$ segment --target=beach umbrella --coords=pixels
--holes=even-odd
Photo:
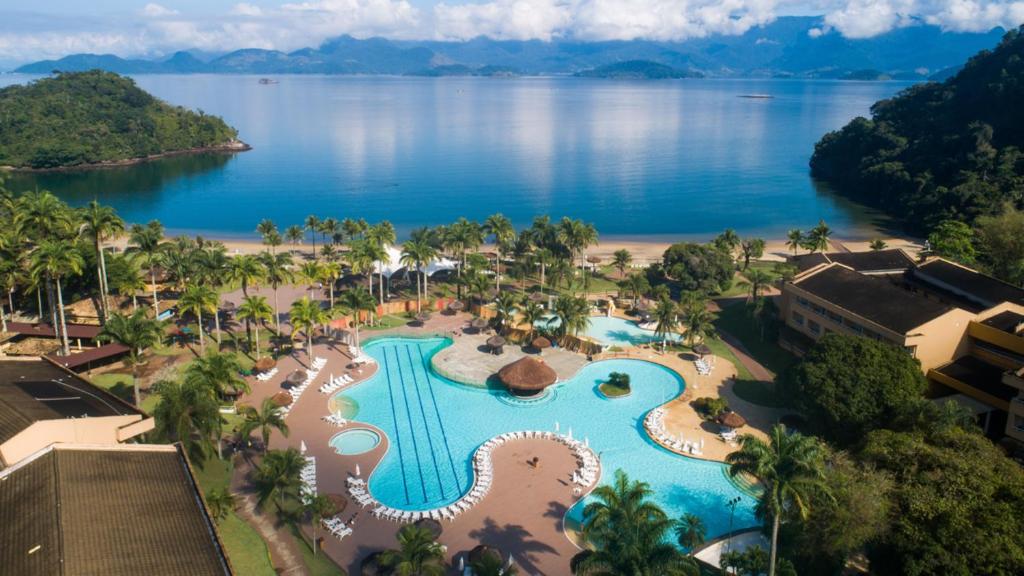
[[[484,329],[489,325],[488,321],[482,318],[475,318],[470,322],[470,326],[475,329],[480,330]]]
[[[327,497],[333,505],[335,511],[333,515],[337,515],[344,511],[348,503],[348,499],[344,496],[340,494],[334,493],[328,493]]]
[[[307,452],[307,447],[304,441],[305,440],[300,440],[300,452],[304,454],[305,453]]]
[[[480,560],[487,556],[495,557],[499,562],[503,556],[500,550],[494,547],[483,544],[481,544],[471,550],[468,555],[468,559],[471,564]]]
[[[498,349],[505,345],[506,341],[502,336],[496,335],[489,338],[486,342],[487,346],[493,349]]]
[[[462,301],[457,300],[448,304],[448,309],[452,311],[460,311],[464,309],[465,305]]]
[[[230,301],[224,301],[220,306],[221,310],[228,313],[234,312],[238,306],[234,302]]]
[[[695,353],[702,357],[706,355],[709,355],[713,353],[711,349],[705,344],[698,344],[693,349]]]
[[[724,412],[718,416],[718,421],[719,423],[730,428],[739,428],[746,425],[746,420],[741,416],[735,412],[730,411],[728,412]]]
[[[267,356],[261,358],[255,363],[254,368],[258,372],[267,372],[271,370],[276,365],[276,361],[272,358]]]
[[[591,255],[586,258],[587,262],[593,265],[595,265],[599,264],[602,260],[601,258],[595,255]]]
[[[551,341],[544,337],[540,336],[534,339],[531,343],[532,347],[542,352],[545,349],[551,347]]]

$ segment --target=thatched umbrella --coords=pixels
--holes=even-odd
[[[496,335],[489,338],[486,342],[487,346],[493,348],[498,348],[506,344],[506,340],[502,336]]]
[[[284,407],[289,405],[293,402],[293,398],[290,393],[284,392],[279,392],[273,396],[273,400],[274,404],[280,407]]]
[[[335,493],[330,493],[326,495],[333,505],[335,510],[334,515],[340,514],[344,511],[347,506],[348,502],[348,498],[343,495]]]
[[[550,348],[552,345],[551,341],[545,337],[539,336],[532,340],[531,344],[533,348],[537,349],[538,351],[542,351],[543,349]]]
[[[431,316],[430,312],[424,310],[416,314],[415,318],[417,322],[424,323],[429,320],[430,320]]]
[[[471,550],[468,555],[468,560],[470,564],[478,562],[487,556],[492,556],[500,560],[502,559],[502,554],[499,549],[484,544],[480,544]]]
[[[382,574],[381,557],[384,551],[377,551],[368,555],[361,560],[360,571],[362,576],[377,576]]]
[[[296,370],[290,373],[286,379],[286,383],[292,386],[297,386],[302,384],[306,378],[306,374],[300,370]]]
[[[537,394],[556,382],[557,374],[552,368],[542,361],[529,356],[524,357],[503,367],[498,373],[499,378],[513,394],[527,396]]]
[[[482,318],[474,318],[470,323],[470,327],[475,328],[473,329],[481,330],[485,328],[489,325],[488,321]]]
[[[237,306],[234,302],[230,301],[226,301],[220,304],[220,310],[229,315],[235,312]]]
[[[276,360],[268,356],[266,356],[261,358],[255,363],[254,368],[258,373],[267,372],[273,368],[276,364]]]
[[[739,428],[746,425],[746,420],[736,412],[728,411],[720,414],[718,418],[719,423],[730,428]]]
[[[448,304],[447,308],[450,310],[455,312],[463,310],[465,306],[464,302],[457,300]]]
[[[705,344],[699,344],[693,348],[694,352],[698,354],[698,355],[702,357],[706,355],[709,355],[713,353],[711,349]]]
[[[440,537],[443,532],[443,527],[439,521],[429,518],[423,518],[413,523],[417,528],[424,528],[430,532],[435,540]]]
[[[591,264],[595,265],[601,263],[602,259],[599,257],[595,255],[591,255],[586,258],[586,261]]]

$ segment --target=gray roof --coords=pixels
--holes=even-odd
[[[794,256],[791,260],[801,272],[823,263],[839,263],[862,273],[901,272],[914,266],[914,262],[902,249],[889,249],[876,251],[856,252],[813,253]]]
[[[50,449],[33,459],[0,474],[0,572],[25,576],[99,574],[106,576],[167,575],[231,575],[231,570],[181,449],[124,448],[106,450]]]
[[[913,275],[920,281],[932,284],[986,307],[991,307],[1003,302],[1009,302],[1024,306],[1024,289],[1015,286],[978,272],[941,259],[936,259],[919,265]]]

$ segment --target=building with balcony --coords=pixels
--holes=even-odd
[[[1024,290],[955,263],[937,257],[918,262],[899,249],[869,252],[803,255],[793,259],[799,273],[782,287],[780,313],[785,325],[780,339],[783,346],[799,354],[816,340],[831,332],[874,338],[901,348],[918,360],[931,385],[930,393],[934,398],[953,399],[973,411],[987,434],[995,438],[1006,436],[1024,444]]]

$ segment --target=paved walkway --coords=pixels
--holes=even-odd
[[[442,350],[433,357],[432,364],[436,371],[455,381],[472,385],[483,385],[504,366],[525,356],[538,357],[536,353],[527,353],[521,346],[514,344],[506,344],[501,355],[491,354],[485,344],[491,333],[463,334],[454,338],[453,345]],[[547,349],[539,357],[557,373],[559,381],[565,381],[573,377],[588,362],[585,356],[561,349]]]

